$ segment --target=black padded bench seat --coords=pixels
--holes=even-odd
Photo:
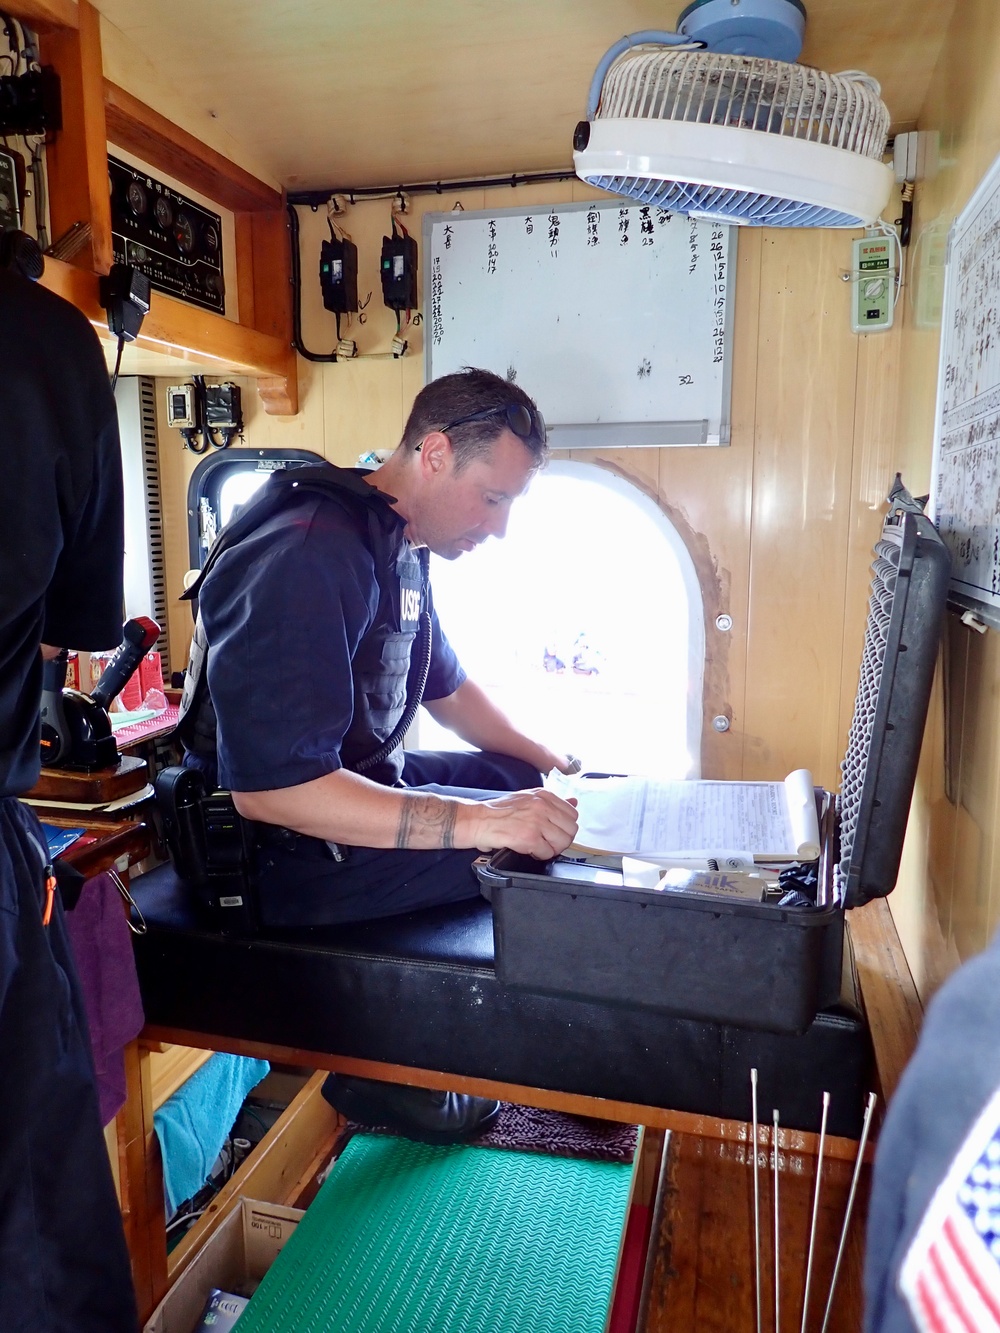
[[[501,986],[494,969],[492,909],[483,899],[358,925],[275,931],[249,939],[219,935],[206,927],[171,865],[162,866],[132,881],[132,893],[149,929],[133,940],[146,1021],[154,1026],[280,1046],[728,1119],[750,1119],[750,1067],[757,1067],[762,1117],[779,1108],[782,1127],[818,1131],[823,1090],[831,1093],[829,1133],[857,1138],[873,1068],[872,1049],[860,1002],[848,939],[841,1002],[820,1014],[803,1036],[780,1035],[670,1016],[657,1010],[533,993]]]

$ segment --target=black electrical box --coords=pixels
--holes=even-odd
[[[32,70],[19,75],[7,75],[0,77],[0,135],[22,136],[42,134],[62,130],[60,78],[53,68],[47,66],[37,70]]]
[[[417,243],[411,236],[383,237],[380,272],[384,304],[397,311],[417,308],[418,303],[417,290]]]
[[[243,425],[241,405],[241,391],[238,385],[231,382],[204,386],[204,420],[207,427],[214,430],[241,430]]]
[[[329,311],[341,314],[352,313],[358,310],[357,278],[358,270],[358,248],[348,239],[331,239],[322,242],[320,264],[320,282],[324,306]]]

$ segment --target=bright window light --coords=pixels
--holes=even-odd
[[[453,562],[432,558],[432,582],[439,619],[468,673],[522,729],[557,750],[579,755],[588,771],[649,774],[666,779],[699,777],[704,637],[701,596],[693,563],[677,532],[656,504],[630,483],[591,464],[558,461],[535,478],[528,493],[514,504],[505,540],[490,542]],[[415,744],[426,749],[467,748],[422,710]]]
[[[219,530],[229,522],[235,508],[249,500],[255,494],[271,475],[269,471],[244,469],[235,469],[222,483],[219,493]]]

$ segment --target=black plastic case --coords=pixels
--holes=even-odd
[[[694,1018],[780,1032],[800,1033],[840,994],[844,909],[889,893],[895,884],[935,665],[949,577],[948,551],[931,523],[897,478],[881,537],[876,546],[864,652],[840,795],[818,792],[822,844],[816,908],[793,907],[692,893],[625,888],[620,871],[537,861],[505,850],[476,862],[482,890],[493,906],[496,975],[503,984],[537,991],[655,1008]]]

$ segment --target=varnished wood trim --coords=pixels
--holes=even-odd
[[[8,11],[16,18],[36,31],[42,33],[63,29],[76,30],[79,25],[79,10],[75,0],[15,0]]]
[[[301,1193],[304,1177],[315,1165],[319,1145],[332,1144],[342,1123],[336,1113],[319,1093],[326,1076],[320,1073],[312,1076],[274,1125],[206,1209],[202,1216],[170,1254],[168,1264],[170,1283],[174,1282],[186,1268],[199,1248],[218,1227],[241,1196],[279,1204],[289,1203]]]
[[[103,92],[108,138],[111,143],[134,154],[151,167],[167,174],[231,211],[279,210],[283,207],[280,193],[264,183],[114,83],[104,79]]]
[[[88,878],[109,870],[119,862],[124,855],[132,866],[151,854],[152,847],[151,830],[143,820],[123,821],[102,826],[101,821],[92,818],[93,812],[87,812],[87,823],[91,832],[100,833],[97,842],[69,848],[61,857]],[[65,809],[54,814],[38,812],[46,821],[65,827],[79,827],[80,820],[67,821]],[[127,874],[123,873],[123,878],[127,881]]]
[[[153,1127],[148,1054],[134,1040],[126,1046],[124,1055],[127,1101],[116,1122],[119,1136],[120,1159],[125,1163],[122,1185],[123,1220],[131,1261],[140,1321],[144,1322],[168,1289],[165,1235],[165,1212],[162,1172],[158,1141]]]
[[[187,304],[158,292],[153,292],[150,311],[143,323],[142,330],[136,341],[138,346],[191,359],[210,360],[225,368],[294,379],[296,372],[295,354],[289,343]]]
[[[295,384],[296,370],[295,352],[280,340],[157,292],[152,292],[150,311],[144,321],[135,345],[164,354],[216,365],[219,370],[270,376]],[[108,337],[106,317],[98,298],[98,280],[95,275],[47,257],[42,284],[74,303],[104,336]]]
[[[254,276],[253,213],[244,211],[234,213],[237,294],[240,321],[251,327],[259,327],[255,314],[254,289]]]
[[[849,912],[847,918],[863,1002],[873,1042],[877,1074],[884,1106],[894,1093],[904,1068],[916,1047],[923,1016],[923,1009],[887,901],[881,897]]]
[[[158,1109],[195,1073],[211,1058],[213,1052],[203,1049],[191,1049],[178,1046],[171,1046],[157,1052],[150,1050],[150,1089],[152,1108],[154,1112]]]
[[[41,48],[42,63],[52,64],[60,77],[63,127],[47,148],[46,161],[49,183],[50,231],[54,241],[80,221],[90,225],[90,243],[75,256],[78,265],[97,273],[108,273],[112,262],[111,214],[107,178],[106,131],[103,98],[103,76],[99,12],[86,0],[78,0],[79,27],[57,29],[42,37]]]
[[[246,1055],[305,1068],[329,1070],[350,1075],[409,1085],[449,1090],[578,1115],[681,1132],[700,1137],[746,1144],[752,1131],[746,1123],[649,1106],[410,1067],[351,1058],[261,1042],[152,1025],[143,1030],[143,1041],[164,1041]],[[816,1155],[820,1135],[803,1131],[781,1129],[778,1142],[781,1150],[805,1156]],[[827,1136],[824,1155],[848,1159],[856,1158],[857,1143],[850,1139]],[[760,1126],[760,1131],[770,1144],[770,1126]]]
[[[299,409],[298,386],[296,374],[289,377],[274,376],[257,378],[257,390],[265,411],[268,415],[295,415]]]
[[[258,212],[242,215],[249,220],[252,257],[251,279],[253,288],[251,305],[253,316],[244,315],[242,305],[244,286],[240,285],[240,320],[260,331],[292,343],[293,291],[291,279],[291,254],[288,215],[283,207],[279,212]],[[237,245],[241,235],[237,227]]]

